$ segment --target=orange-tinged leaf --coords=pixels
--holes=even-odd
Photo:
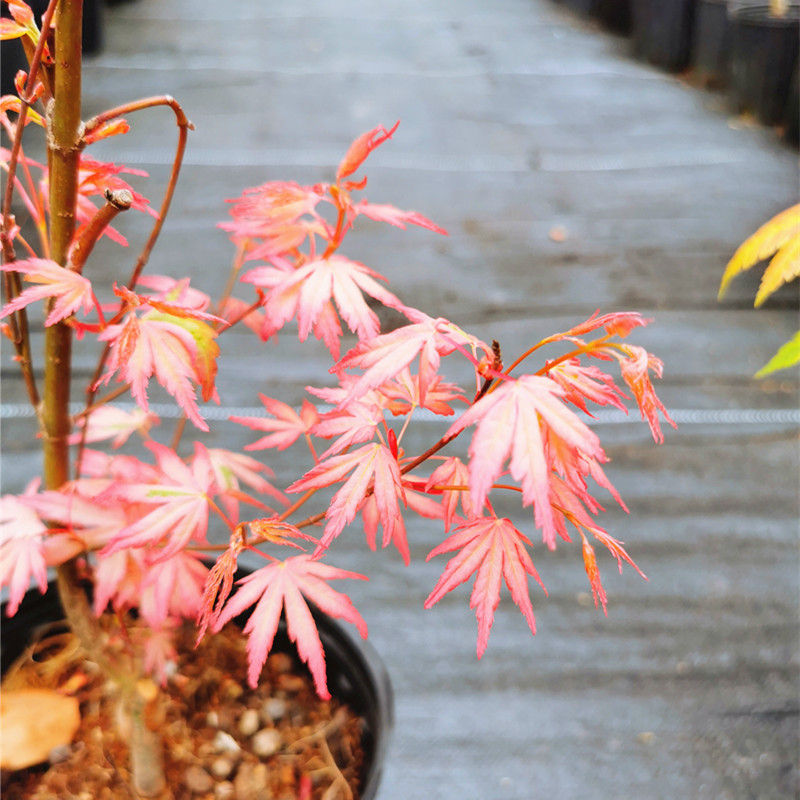
[[[392,137],[399,125],[399,121],[388,131],[381,125],[361,135],[352,143],[345,156],[340,163],[336,177],[338,181],[350,175],[357,170],[366,159],[373,149]]]
[[[31,26],[35,29],[35,21],[32,9],[29,5],[21,0],[7,0],[9,11],[16,22],[22,25]]]
[[[598,603],[602,604],[603,611],[607,616],[607,596],[601,582],[594,549],[585,536],[581,531],[582,545],[582,550],[586,572],[589,579],[596,608]]]
[[[55,691],[46,689],[22,689],[18,690],[4,690],[0,695],[0,730],[2,734],[0,753],[0,764],[4,769],[19,770],[46,761],[52,749],[71,743],[80,724],[79,704],[77,698],[63,695]]]
[[[4,114],[9,111],[20,113],[22,108],[22,104],[20,99],[13,95],[5,95],[0,100],[0,111]],[[34,122],[42,127],[46,127],[44,119],[33,109],[29,107],[27,112],[26,123]]]
[[[760,307],[767,298],[783,285],[800,275],[800,228],[798,228],[797,233],[777,251],[763,275],[760,286],[755,299],[754,307]]]
[[[388,223],[404,230],[407,224],[413,224],[447,236],[447,231],[417,212],[400,210],[391,205],[370,203],[366,200],[362,200],[351,207],[354,213],[364,215],[371,219]]]
[[[21,25],[10,19],[2,18],[0,21],[0,40],[8,40],[24,36],[27,32],[26,27]]]
[[[782,211],[763,225],[740,245],[727,265],[721,281],[718,297],[722,298],[733,278],[769,257],[794,237],[800,236],[800,203]]]

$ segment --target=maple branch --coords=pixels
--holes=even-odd
[[[106,189],[104,196],[106,201],[105,205],[101,207],[73,245],[70,254],[70,266],[74,271],[81,273],[85,264],[95,245],[111,222],[120,212],[129,210],[133,202],[133,196],[131,192],[125,189],[114,191]]]
[[[140,254],[126,288],[133,291],[154,247],[162,228],[172,202],[184,156],[189,130],[193,130],[194,126],[186,116],[182,108],[174,98],[168,95],[158,97],[150,97],[122,105],[101,113],[87,122],[84,128],[84,137],[112,119],[140,110],[165,105],[171,108],[175,114],[179,131],[177,147],[169,180],[156,221]],[[86,392],[86,408],[93,406],[98,384],[111,350],[110,345],[106,345],[101,354],[95,372]]]
[[[452,434],[444,436],[426,451],[401,468],[400,471],[401,475],[404,475],[411,471],[434,455],[459,436],[463,429]]]
[[[554,367],[564,362],[596,349],[598,345],[606,343],[612,338],[612,334],[608,334],[567,353],[553,360],[548,362],[535,373],[538,376],[544,375]]]
[[[284,521],[309,500],[317,491],[317,489],[309,489],[293,504],[278,516],[278,521]],[[309,522],[303,521],[307,524],[313,524]],[[324,517],[324,512],[322,516],[320,519]],[[301,527],[299,524],[295,527]]]
[[[47,37],[42,35],[33,53],[29,52],[31,46],[27,36],[23,37],[23,46],[30,61],[30,67],[23,94],[10,156],[7,167],[7,181],[2,208],[2,224],[0,228],[0,246],[2,250],[4,263],[10,264],[17,260],[11,235],[14,218],[11,213],[16,177],[16,171],[22,146],[22,140],[32,95]],[[11,315],[10,326],[18,362],[30,401],[34,408],[39,409],[40,397],[33,369],[27,313],[25,309],[19,309]],[[4,282],[7,300],[11,301],[22,292],[20,275],[16,273],[5,273]],[[59,0],[51,0],[45,12],[42,22],[42,30],[48,30]],[[49,95],[49,76],[43,75],[43,84]]]
[[[221,311],[228,299],[231,295],[236,284],[236,278],[244,262],[244,258],[249,240],[245,239],[237,245],[236,252],[231,267],[226,284],[220,296],[218,303],[218,307]]]
[[[189,130],[194,130],[194,126],[186,116],[180,104],[170,95],[163,95],[130,102],[98,114],[85,124],[84,137],[111,120],[136,111],[167,105],[174,112],[179,130],[178,141],[169,180],[159,212],[148,239],[141,252],[128,283],[128,288],[133,291],[154,247],[162,228],[173,198],[184,156]]]

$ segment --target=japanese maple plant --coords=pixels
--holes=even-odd
[[[381,274],[343,254],[344,241],[364,217],[402,228],[415,224],[440,235],[446,232],[419,213],[359,199],[367,178],[357,176],[370,153],[398,129],[379,126],[357,137],[340,162],[332,183],[304,186],[290,182],[264,182],[232,201],[226,223],[235,252],[229,285],[216,302],[190,283],[190,275],[145,275],[143,269],[167,215],[191,125],[180,105],[168,95],[127,103],[85,121],[81,119],[81,2],[52,0],[39,30],[25,2],[10,0],[11,19],[3,21],[2,38],[22,37],[31,69],[17,76],[18,97],[2,97],[2,122],[12,148],[1,153],[7,178],[2,217],[4,327],[40,425],[44,476],[20,495],[3,497],[0,583],[8,589],[7,612],[13,616],[32,581],[43,592],[52,567],[68,621],[88,654],[118,687],[123,712],[141,725],[140,676],[150,674],[166,682],[177,620],[196,624],[198,640],[247,610],[248,683],[257,684],[282,616],[321,697],[327,696],[325,657],[307,602],[367,633],[367,625],[346,594],[331,587],[332,580],[366,578],[336,565],[335,542],[359,516],[370,547],[394,545],[408,564],[408,513],[441,520],[443,537],[427,558],[450,554],[424,608],[474,576],[470,605],[477,615],[477,657],[485,651],[503,584],[535,633],[529,577],[541,584],[531,557],[533,528],[551,550],[561,541],[579,543],[596,605],[606,608],[593,541],[636,568],[621,544],[600,527],[589,479],[623,504],[606,475],[604,447],[585,420],[595,405],[625,409],[626,385],[658,442],[662,440],[659,416],[672,423],[650,382],[662,373],[662,362],[626,337],[649,321],[633,311],[599,315],[528,346],[509,360],[497,342],[484,342],[449,320],[409,307],[385,287]],[[314,333],[330,350],[331,366],[299,410],[262,393],[263,416],[232,418],[259,433],[246,450],[262,452],[307,445],[309,469],[281,492],[269,482],[268,460],[204,445],[204,403],[220,402],[215,381],[220,338],[236,326],[267,342],[290,323],[302,341]],[[142,109],[162,106],[177,121],[178,145],[166,193],[157,213],[122,178],[129,171],[88,156],[91,143],[128,131],[127,119]],[[113,293],[93,286],[110,268],[90,258],[101,236],[126,244],[111,222],[129,208],[153,214],[154,229],[131,271],[114,275]],[[97,617],[107,609],[136,612],[146,631],[138,658],[123,658],[109,649]],[[94,346],[100,357],[79,414],[69,413],[72,345]],[[156,437],[147,392],[153,380],[171,395],[185,418],[163,442]],[[420,412],[453,418],[445,433],[420,452],[407,452],[408,426]],[[534,513],[527,529],[495,513],[492,497],[515,494]],[[46,165],[26,157],[22,136],[30,125],[46,129]],[[474,376],[474,386],[459,387],[443,376],[444,358],[464,360]],[[140,761],[158,763],[158,739],[148,729],[130,737]],[[32,349],[28,317],[42,314],[45,338],[42,366]],[[264,563],[233,588],[237,560],[245,552],[259,555]],[[373,307],[379,303],[401,314],[406,323],[383,333]],[[144,459],[115,449],[133,435],[142,436],[150,456]],[[161,779],[150,768],[134,779],[140,792],[158,792]],[[16,194],[34,224],[20,230],[11,209]],[[228,545],[208,542],[210,523],[230,532]],[[604,368],[613,366],[621,376],[620,385]],[[136,406],[113,405],[128,395]]]

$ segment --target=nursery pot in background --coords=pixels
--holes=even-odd
[[[591,15],[598,0],[558,0],[559,4],[569,9],[575,13],[581,16],[587,17]]]
[[[767,126],[781,123],[787,105],[794,67],[798,58],[798,26],[800,22],[800,5],[792,3],[783,17],[773,15],[767,2],[732,7],[730,11],[731,37],[729,99],[735,113],[750,113]]]
[[[605,27],[612,31],[622,34],[628,34],[631,30],[631,0],[595,0],[594,9],[594,15]]]
[[[730,45],[730,27],[728,9],[728,0],[696,0],[696,8],[691,59],[695,81],[706,88],[715,89],[724,89],[728,81],[728,64]]]
[[[333,698],[345,704],[363,720],[361,745],[364,752],[359,795],[362,800],[372,800],[376,798],[394,719],[393,692],[388,674],[378,655],[368,643],[355,638],[341,624],[311,606],[325,652],[328,688]],[[2,646],[0,650],[0,664],[3,674],[29,645],[38,630],[63,620],[64,616],[54,580],[44,595],[33,589],[25,595],[16,615],[10,618],[6,617],[6,603],[2,603]],[[288,638],[285,623],[282,619],[271,652],[296,654],[295,646]],[[247,613],[234,621],[241,627],[246,623]],[[235,576],[237,580],[248,573],[240,568]],[[302,664],[298,669],[306,670]]]
[[[670,72],[680,72],[688,66],[690,59],[696,0],[632,0],[632,41],[634,54],[639,58]]]

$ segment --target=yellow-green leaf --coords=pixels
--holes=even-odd
[[[794,236],[778,250],[765,271],[755,300],[755,307],[760,307],[768,297],[783,285],[800,275],[800,231]]]
[[[193,355],[193,364],[198,382],[200,386],[203,400],[207,402],[213,398],[216,392],[215,383],[217,371],[217,360],[220,350],[216,341],[217,333],[212,327],[202,320],[187,318],[172,320],[191,334],[196,343],[197,347]]]
[[[772,255],[792,238],[800,236],[800,203],[781,212],[759,228],[756,232],[743,242],[729,262],[723,275],[719,292],[719,299],[723,296],[733,278],[740,273],[745,271]]]
[[[800,331],[798,331],[793,338],[780,347],[774,356],[753,377],[760,378],[777,371],[791,367],[800,361]]]

